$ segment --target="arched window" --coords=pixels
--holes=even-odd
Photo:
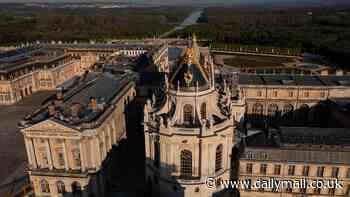
[[[222,168],[222,160],[223,148],[222,144],[221,144],[217,146],[216,151],[215,167],[215,172],[217,172],[221,170]]]
[[[289,113],[293,111],[293,106],[290,104],[286,104],[285,106],[284,104],[283,110],[283,114]]]
[[[57,192],[61,194],[65,193],[66,192],[64,183],[62,181],[58,181],[56,184],[57,188]]]
[[[308,105],[304,104],[298,109],[298,116],[299,122],[307,122],[308,120],[309,113],[310,109]]]
[[[263,105],[259,103],[256,103],[253,105],[252,112],[254,115],[263,115]]]
[[[290,104],[286,104],[285,106],[284,104],[283,111],[283,119],[287,120],[291,120],[293,117],[293,111],[294,107]]]
[[[206,112],[207,114],[206,110],[207,112],[206,107],[206,103],[202,103],[200,110],[201,118],[202,119],[206,119],[207,117]]]
[[[44,179],[40,181],[41,192],[44,193],[50,193],[50,190],[49,183]]]
[[[73,197],[74,196],[81,196],[82,192],[82,190],[81,186],[79,182],[73,182],[71,186],[72,190]]]
[[[191,124],[193,121],[193,107],[191,105],[187,104],[185,105],[183,111],[184,109],[183,115],[184,113],[184,123],[187,124]]]
[[[272,117],[272,116],[276,116],[278,111],[278,106],[275,104],[270,104],[268,107],[268,115]]]
[[[188,150],[185,150],[181,151],[181,165],[180,169],[181,177],[184,178],[188,178],[192,177],[192,152]]]

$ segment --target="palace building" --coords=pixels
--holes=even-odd
[[[39,47],[32,47],[14,51],[3,54],[0,58],[0,105],[8,105],[17,102],[23,98],[32,94],[35,92],[43,90],[53,90],[60,84],[78,74],[82,73],[80,69],[80,60],[64,53],[62,50],[52,50]]]
[[[117,56],[129,58],[137,58],[142,55],[146,55],[146,65],[152,65],[158,72],[167,72],[168,68],[168,60],[167,45],[139,45],[117,44],[40,44],[5,52],[0,54],[0,105],[11,105],[32,94],[37,91],[50,90],[54,90],[60,85],[66,81],[76,76],[82,75],[86,71],[91,70],[93,65],[101,61],[105,63],[109,59]]]
[[[245,113],[246,112],[245,118],[249,120],[269,120],[275,122],[281,122],[281,120],[286,123],[302,124],[317,117],[317,111],[312,110],[313,106],[317,105],[319,102],[332,99],[343,98],[350,98],[350,80],[348,76],[304,76],[282,75],[255,75],[239,74],[238,90],[240,99],[245,101],[246,105]]]
[[[240,192],[240,196],[249,197],[271,196],[272,197],[282,196],[286,197],[303,196],[350,196],[350,134],[348,128],[323,128],[301,127],[282,127],[266,131],[248,131],[247,135],[241,140],[241,149],[243,150],[240,155],[239,164],[238,179],[247,181],[247,187],[243,188],[239,188]],[[273,180],[271,179],[282,181],[298,181],[305,180],[306,185],[316,181],[322,181],[326,184],[329,182],[328,186],[315,188],[300,184],[300,186],[290,184],[286,184],[282,187],[259,188],[252,186],[259,180]],[[336,187],[336,184],[329,181],[335,181],[336,179],[343,187]]]
[[[169,47],[167,43],[156,45],[82,44],[45,45],[45,48],[33,47],[0,58],[0,100],[1,104],[11,104],[36,91],[45,90],[56,90],[57,94],[36,111],[19,122],[28,156],[28,173],[36,196],[76,196],[103,197],[120,189],[118,185],[108,192],[108,187],[114,187],[110,170],[118,167],[111,165],[111,147],[121,148],[126,139],[126,109],[132,101],[135,113],[143,111],[143,122],[137,114],[132,114],[135,128],[133,137],[138,136],[137,144],[144,141],[141,152],[145,158],[145,168],[141,163],[142,177],[146,186],[144,192],[152,196],[181,197],[202,197],[232,195],[238,192],[240,196],[325,196],[350,196],[350,163],[349,118],[350,78],[344,75],[306,75],[287,73],[246,74],[222,70],[215,67],[209,49],[198,45],[195,36],[184,46]],[[250,187],[237,190],[224,190],[219,186],[222,181],[240,179],[253,181],[274,178],[280,180],[293,180],[304,179],[308,181],[339,179],[344,184],[343,188],[312,189],[294,188],[282,188],[258,189]],[[210,188],[205,184],[208,177],[215,179],[216,189]],[[119,182],[125,181],[118,175]]]
[[[169,196],[201,197],[210,196],[219,191],[212,190],[207,187],[204,180],[209,176],[214,178],[226,180],[230,178],[230,171],[231,161],[230,159],[231,151],[234,141],[234,119],[231,113],[229,96],[218,92],[215,88],[214,66],[208,49],[198,47],[195,36],[187,48],[184,50],[177,65],[171,68],[164,87],[164,95],[161,100],[153,97],[152,101],[148,100],[144,110],[144,123],[146,158],[146,179],[152,188],[152,195]]]
[[[126,107],[133,99],[135,95],[135,85],[132,74],[114,75],[107,73],[91,73],[83,75],[74,87],[68,90],[62,90],[58,91],[56,98],[44,105],[42,109],[38,110],[33,114],[25,118],[21,123],[21,132],[23,133],[27,154],[29,166],[28,171],[33,188],[35,196],[64,196],[69,195],[89,197],[94,196],[98,197],[106,195],[106,181],[109,177],[108,165],[109,153],[113,146],[117,146],[120,141],[126,137],[125,117],[124,112]]]

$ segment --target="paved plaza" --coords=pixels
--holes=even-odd
[[[0,106],[0,156],[1,160],[0,173],[0,196],[2,191],[7,189],[6,185],[14,180],[21,178],[24,174],[24,169],[26,166],[26,155],[23,138],[22,134],[21,134],[17,125],[20,120],[24,117],[40,107],[41,103],[51,95],[55,93],[51,92],[38,92],[16,104],[9,106]]]

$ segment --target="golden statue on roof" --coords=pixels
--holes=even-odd
[[[184,55],[184,63],[188,65],[190,65],[194,63],[195,62],[194,59],[194,52],[192,48],[187,48]]]
[[[186,48],[183,59],[185,64],[189,65],[194,64],[198,64],[199,62],[199,48],[197,44],[197,40],[195,35],[193,35],[191,44]]]

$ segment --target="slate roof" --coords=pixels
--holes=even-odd
[[[68,100],[66,102],[67,104],[71,104],[78,103],[83,105],[87,105],[89,102],[91,97],[92,98],[98,98],[102,99],[106,102],[109,102],[119,91],[125,84],[118,80],[118,78],[114,78],[106,74],[104,75],[99,77],[95,80],[91,82],[83,89],[77,93],[72,97]]]
[[[198,82],[198,86],[201,87],[208,85],[208,83],[204,77],[204,73],[198,68],[198,65],[192,64],[190,65],[182,65],[180,69],[173,78],[171,82],[176,88],[177,85],[179,81],[180,88],[181,87],[196,87],[197,82]],[[193,78],[189,84],[187,85],[185,81],[185,75],[188,71],[191,73]]]
[[[154,86],[161,87],[165,82],[165,77],[166,73],[160,72],[141,72],[140,71],[139,76],[138,84],[140,84],[140,86]]]
[[[281,143],[286,144],[313,144],[317,145],[321,144],[328,145],[350,145],[350,128],[325,128],[305,127],[281,127]]]
[[[56,106],[56,111],[60,113],[52,117],[50,117],[64,124],[75,126],[80,125],[87,123],[91,123],[96,120],[106,112],[110,106],[114,104],[114,101],[122,90],[130,84],[133,80],[132,74],[116,75],[108,73],[99,74],[97,73],[91,73],[84,77],[86,78],[80,80],[79,84],[64,94],[64,101],[62,105]],[[41,110],[31,116],[29,119],[30,124],[35,124],[50,118],[48,114],[47,106],[44,106]],[[79,114],[79,118],[73,118],[70,113],[69,110],[72,106],[78,104],[82,107]],[[99,106],[97,110],[92,110],[89,105],[92,98],[96,99]]]
[[[45,49],[41,47],[37,46],[33,46],[28,48],[18,49],[17,50],[12,52],[13,51],[7,52],[10,54],[0,54],[0,72],[3,73],[7,73],[20,68],[24,68],[36,64],[44,64],[52,62],[57,60],[65,56],[65,55],[63,50],[55,50]]]
[[[266,132],[262,131],[253,135],[249,136],[245,138],[245,147],[240,159],[251,160],[283,162],[292,162],[315,163],[350,164],[350,128],[323,128],[301,127],[282,127],[268,135]]]
[[[177,58],[181,57],[181,53],[182,54],[184,49],[182,48],[174,47],[170,47],[168,50],[168,55],[169,61],[173,61],[179,59]]]
[[[13,50],[8,51],[3,53],[0,53],[0,61],[4,61],[10,58],[10,59],[15,57],[19,57],[19,56],[27,54],[29,52],[36,50],[40,48],[39,46],[32,46],[30,47],[26,47],[20,48]]]
[[[261,75],[243,74],[239,74],[239,85],[263,85],[280,86],[284,86],[284,85],[288,86],[292,85],[297,86],[350,86],[350,77],[346,76],[312,76],[304,75],[306,76],[296,75]]]
[[[244,153],[241,158],[250,160],[267,161],[280,162],[284,162],[295,163],[293,162],[309,163],[342,164],[350,164],[350,151],[330,151],[319,149],[321,150],[302,150],[280,149],[256,149],[246,148]]]

